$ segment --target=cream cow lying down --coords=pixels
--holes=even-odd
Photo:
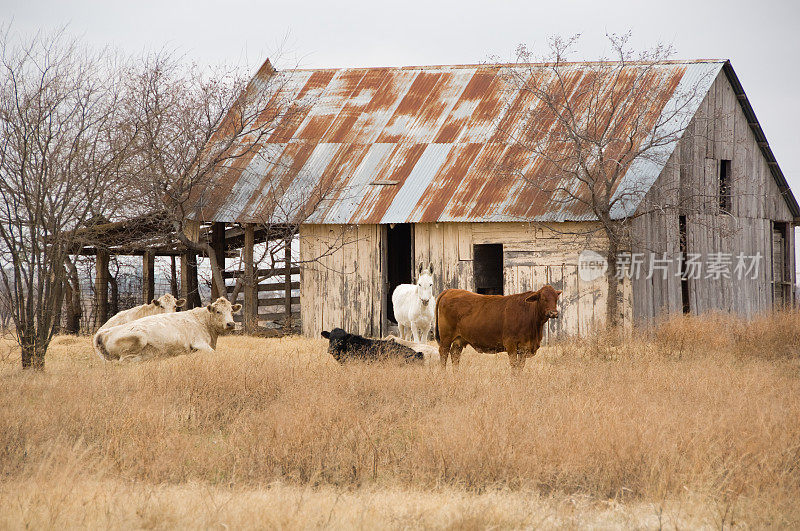
[[[144,317],[166,313],[174,313],[178,307],[183,306],[186,302],[186,298],[177,299],[171,294],[165,294],[158,299],[154,299],[148,304],[141,305],[119,312],[108,320],[99,328],[97,333],[103,330],[137,320]],[[99,356],[103,357],[102,353],[95,347],[95,351]]]
[[[122,360],[139,361],[155,357],[164,357],[181,355],[197,351],[209,353],[214,353],[218,336],[223,332],[234,328],[233,314],[241,310],[241,304],[232,305],[227,299],[221,297],[207,306],[177,313],[162,314],[145,317],[131,322],[98,331],[94,338],[93,345],[105,360]]]

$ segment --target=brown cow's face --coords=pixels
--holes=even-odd
[[[232,330],[236,327],[233,318],[233,314],[238,312],[241,308],[241,304],[231,304],[228,300],[223,297],[221,297],[206,307],[211,314],[212,315],[211,320],[217,329],[226,330]]]
[[[541,304],[543,308],[545,315],[548,319],[556,318],[560,315],[557,306],[558,298],[562,292],[561,290],[555,290],[551,285],[546,285],[529,297],[524,301],[534,304]]]

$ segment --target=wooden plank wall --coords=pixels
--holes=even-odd
[[[474,289],[472,245],[478,243],[502,243],[504,251],[504,291],[508,294],[534,290],[547,283],[563,291],[560,301],[561,318],[549,324],[548,337],[587,333],[605,324],[606,277],[590,282],[581,281],[577,271],[578,255],[585,248],[603,252],[605,239],[591,224],[499,223],[427,223],[414,225],[415,264],[433,264],[436,294],[447,288]],[[301,260],[301,307],[303,334],[316,338],[321,331],[339,326],[347,330],[373,337],[381,336],[381,306],[383,279],[380,261],[382,229],[377,225],[346,227],[327,225],[305,225],[300,230]],[[631,325],[632,319],[630,282],[624,281],[622,315],[624,325]],[[325,257],[330,247],[340,247]],[[579,236],[568,232],[583,232]],[[343,233],[345,244],[340,244]]]
[[[773,221],[792,222],[792,216],[777,186],[733,90],[724,73],[720,72],[656,183],[640,206],[640,216],[633,221],[634,252],[666,252],[677,260],[679,251],[678,212],[687,218],[687,252],[706,254],[716,252],[762,256],[757,278],[744,280],[704,278],[689,281],[691,313],[713,310],[732,311],[748,317],[772,308],[771,229]],[[665,281],[659,278],[633,280],[633,313],[636,322],[648,322],[665,313],[682,311],[680,283],[676,268]],[[719,212],[719,160],[731,160],[732,211],[728,214]],[[794,283],[794,237],[789,242],[791,251],[789,268]],[[658,208],[665,204],[672,208]],[[673,194],[679,189],[679,197]]]
[[[340,327],[350,332],[374,337],[380,334],[382,279],[380,255],[381,243],[381,227],[377,225],[343,226],[326,225],[303,225],[300,230],[301,288],[301,318],[303,335],[317,338],[322,331]]]
[[[535,290],[548,283],[563,291],[559,299],[561,318],[551,321],[548,327],[548,337],[578,334],[582,335],[605,325],[605,304],[607,289],[605,277],[589,282],[582,281],[578,275],[578,256],[583,249],[592,249],[602,254],[607,241],[594,223],[427,223],[415,225],[415,248],[417,263],[434,263],[435,275],[434,289],[438,293],[447,288],[474,290],[472,244],[503,243],[504,278],[504,293],[509,294]],[[621,306],[623,325],[632,324],[631,294],[630,283],[626,280],[623,284],[623,302]]]

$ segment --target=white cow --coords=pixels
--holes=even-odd
[[[154,299],[148,304],[139,305],[130,309],[119,312],[108,320],[98,330],[97,334],[102,330],[134,321],[144,317],[166,313],[174,313],[178,307],[183,306],[186,302],[186,298],[177,299],[172,295],[168,293],[163,295],[158,299]],[[101,352],[95,348],[95,352],[100,356],[103,357]]]
[[[174,356],[198,351],[206,353],[213,353],[220,333],[234,328],[233,314],[241,310],[241,304],[232,305],[227,299],[221,297],[207,306],[182,312],[149,316],[124,324],[101,330],[94,337],[93,345],[106,360],[124,360],[139,361],[158,356]]]
[[[435,299],[433,295],[433,267],[431,263],[426,271],[420,263],[419,274],[416,284],[402,284],[396,287],[392,295],[392,301],[395,317],[398,323],[401,339],[412,340],[417,343],[427,341],[429,332],[434,319]]]
[[[112,317],[101,326],[100,329],[108,328],[133,321],[147,316],[165,313],[174,313],[178,307],[182,307],[186,302],[186,298],[177,299],[172,295],[168,293],[163,295],[158,299],[153,299],[149,304],[145,304],[121,311]]]

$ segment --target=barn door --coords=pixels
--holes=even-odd
[[[382,335],[387,335],[390,326],[396,325],[391,299],[391,295],[396,287],[401,284],[413,283],[414,257],[414,229],[413,224],[404,223],[383,226],[382,243],[383,286],[381,330]]]

